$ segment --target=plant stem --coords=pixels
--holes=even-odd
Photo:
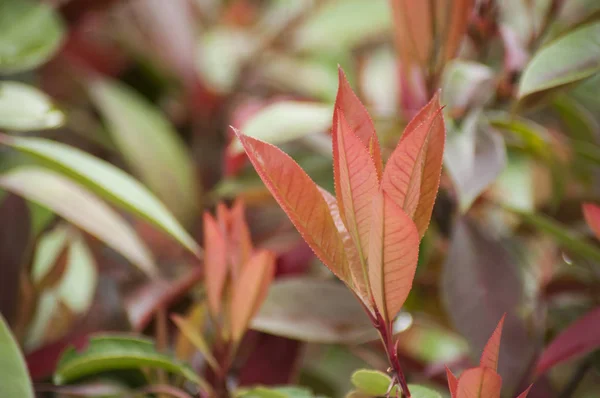
[[[402,390],[402,396],[409,398],[411,397],[405,377],[401,367],[398,355],[397,345],[393,338],[392,326],[391,322],[386,322],[382,317],[380,313],[375,308],[375,316],[377,320],[375,326],[378,330],[388,357],[389,362],[391,366],[392,378],[394,380],[399,384]]]
[[[573,396],[588,370],[592,367],[592,357],[591,357],[582,362],[576,370],[566,386],[560,394],[558,398],[569,398]]]

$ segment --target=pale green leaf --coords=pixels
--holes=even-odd
[[[0,82],[0,129],[19,131],[25,131],[47,129],[58,127],[64,123],[64,114],[53,105],[50,97],[33,87],[19,82],[5,81],[7,82]]]
[[[254,115],[241,126],[234,126],[242,131],[245,135],[273,144],[280,144],[312,134],[326,131],[331,127],[333,107],[325,104],[293,101],[281,101],[266,107]],[[230,147],[231,153],[242,153],[243,149],[239,140],[235,138]]]
[[[526,103],[534,102],[554,91],[592,76],[600,71],[600,22],[585,25],[565,35],[543,47],[537,52],[524,71],[520,81],[518,93],[519,100]]]
[[[409,384],[408,387],[410,391],[411,395],[412,398],[442,398],[442,396],[437,392],[436,391],[419,385]]]
[[[62,42],[65,32],[65,28],[59,15],[50,3],[31,0],[1,0],[0,5],[0,74],[13,73],[32,69],[47,61],[58,49]]]
[[[167,233],[191,251],[198,254],[201,250],[197,244],[172,215],[170,211],[143,185],[122,170],[104,161],[90,155],[76,148],[64,144],[41,138],[32,138],[0,136],[0,142],[44,161],[51,167],[74,179],[99,195],[150,222]]]
[[[4,318],[0,314],[0,396],[5,397],[33,398],[35,397],[30,377],[21,351]]]
[[[134,173],[152,190],[180,221],[190,222],[197,213],[200,203],[198,178],[195,174],[194,165],[186,147],[171,124],[155,107],[133,90],[115,81],[97,79],[90,83],[89,90],[92,99],[107,123],[109,132],[116,146]]]
[[[385,396],[389,390],[391,391],[390,396],[395,396],[398,387],[396,385],[390,390],[391,382],[391,378],[386,374],[382,372],[374,370],[361,369],[354,372],[351,378],[352,384],[361,392],[373,396]]]
[[[58,174],[41,168],[33,167],[21,167],[4,174],[0,175],[0,186],[52,210],[57,214],[86,231],[107,244],[149,275],[156,275],[156,269],[151,254],[130,226],[112,209],[93,194],[81,186]]]

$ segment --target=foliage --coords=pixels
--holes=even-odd
[[[600,8],[597,0],[168,0],[5,0],[0,3],[0,361],[0,396],[177,397],[470,397],[590,398],[600,395],[599,383],[600,157]]]

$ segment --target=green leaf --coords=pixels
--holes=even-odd
[[[294,44],[301,50],[326,53],[330,51],[339,52],[350,48],[370,38],[389,31],[392,24],[391,12],[388,3],[384,1],[338,0],[328,2],[315,13],[298,29],[294,38]]]
[[[412,398],[442,398],[442,397],[439,393],[434,390],[418,385],[409,384],[408,387],[410,391],[411,395]]]
[[[264,108],[248,120],[240,129],[245,135],[276,145],[300,138],[309,134],[327,131],[331,127],[333,107],[325,104],[301,102],[295,101],[281,101]],[[243,152],[243,149],[239,139],[235,138],[230,147],[230,151],[235,154]]]
[[[19,82],[5,81],[7,82],[0,82],[0,129],[19,131],[25,131],[55,128],[63,124],[65,118],[63,113],[54,107],[50,97],[33,87]]]
[[[3,317],[0,314],[0,396],[4,397],[35,398],[30,377],[28,373],[24,358],[18,345]]]
[[[557,241],[559,245],[568,250],[573,254],[585,257],[596,262],[600,262],[600,248],[593,244],[589,243],[577,235],[570,231],[567,227],[544,215],[524,212],[511,208],[506,209],[517,214],[521,217],[522,221],[553,237]]]
[[[0,4],[0,74],[14,73],[35,68],[48,60],[58,49],[61,44],[65,31],[63,23],[55,9],[48,3],[30,0],[3,0]]]
[[[526,104],[536,102],[541,98],[557,90],[592,76],[600,71],[600,22],[585,25],[552,42],[538,51],[527,66],[520,81],[518,97],[521,102]]]
[[[91,337],[87,347],[82,351],[78,352],[74,347],[70,347],[63,352],[56,369],[53,379],[55,383],[61,385],[71,383],[84,378],[102,373],[116,370],[150,368],[158,368],[184,377],[188,380],[197,384],[204,384],[203,380],[187,365],[157,351],[152,341],[148,339],[116,334],[98,334]]]
[[[240,398],[310,398],[314,397],[313,393],[308,389],[301,387],[295,386],[265,387],[259,386],[248,390],[240,390],[236,396]]]
[[[191,157],[184,144],[171,124],[154,106],[133,90],[115,81],[97,79],[88,86],[91,97],[107,123],[109,131],[116,146],[134,173],[160,198],[179,220],[191,222],[199,209],[199,185]]]
[[[93,194],[83,187],[56,173],[37,167],[21,167],[0,175],[0,187],[13,192],[52,210],[57,214],[104,242],[122,255],[147,274],[152,276],[156,275],[156,268],[150,253],[143,243],[128,224],[112,209]]]
[[[353,373],[351,379],[352,383],[359,391],[372,396],[385,396],[390,388],[391,378],[386,374],[382,372],[374,370],[361,369]],[[396,385],[391,389],[390,396],[395,396],[398,387]]]
[[[167,233],[191,251],[197,254],[202,251],[193,239],[177,221],[166,207],[142,184],[125,172],[109,163],[92,156],[76,148],[46,139],[18,137],[0,136],[0,142],[44,161],[50,167],[72,178],[97,194],[150,222]]]

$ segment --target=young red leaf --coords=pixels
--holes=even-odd
[[[451,398],[456,398],[457,391],[458,385],[458,381],[457,379],[447,366],[446,371],[449,389],[451,396]]]
[[[446,27],[447,33],[445,49],[445,59],[448,60],[453,59],[459,48],[468,26],[468,19],[472,11],[474,0],[456,0],[452,2],[451,13],[451,18],[446,20],[450,23]]]
[[[351,282],[350,286],[361,298],[368,307],[372,307],[368,290],[368,277],[362,264],[356,247],[342,219],[336,198],[323,188],[318,187],[329,208],[330,212],[344,245],[349,272],[351,276]]]
[[[253,255],[249,261],[249,263],[244,266],[238,279],[234,284],[231,302],[230,319],[232,338],[234,342],[239,342],[244,334],[251,320],[258,310],[265,298],[270,284],[274,276],[275,268],[275,257],[270,251],[264,250],[260,250]]]
[[[402,307],[411,289],[418,259],[419,237],[415,224],[401,208],[395,204],[388,195],[380,190],[373,200],[373,211],[371,232],[369,240],[368,269],[369,281],[373,297],[378,309],[385,320],[391,322]]]
[[[600,347],[600,306],[592,310],[572,324],[559,334],[549,345],[542,354],[537,365],[536,372],[539,376],[557,364],[570,359],[574,357],[586,354]]]
[[[230,212],[230,228],[228,236],[228,242],[230,246],[228,249],[234,277],[238,275],[241,267],[247,263],[253,251],[253,247],[249,230],[245,218],[245,207],[242,200],[236,200]]]
[[[366,109],[352,89],[342,69],[338,67],[338,77],[339,82],[334,111],[333,137],[334,153],[336,148],[335,125],[335,113],[338,112],[344,117],[350,129],[359,139],[370,155],[377,171],[378,179],[381,175],[383,166],[380,147],[378,139],[374,125]],[[338,193],[336,187],[336,195]]]
[[[458,381],[458,385],[456,394],[456,398],[500,398],[502,379],[497,373],[490,369],[478,367],[466,370],[462,373]]]
[[[528,394],[531,389],[533,385],[530,385],[527,389],[522,392],[517,398],[527,398]]]
[[[445,127],[439,103],[439,94],[436,94],[433,98],[413,119],[407,126],[401,139],[388,161],[383,174],[382,187],[394,201],[400,207],[414,220],[419,232],[419,237],[423,236],[428,226],[439,185],[442,166],[445,137]]]
[[[599,240],[600,238],[600,206],[592,203],[584,203],[582,207],[584,216],[587,223],[594,233]]]
[[[371,206],[372,200],[378,189],[378,175],[372,160],[367,150],[350,128],[342,112],[334,110],[335,129],[333,133],[337,138],[338,154],[337,152],[338,175],[335,181],[339,182],[338,205],[342,213],[342,218],[358,250],[361,262],[366,266],[366,260],[368,249],[368,243],[372,212]]]
[[[204,213],[204,242],[205,256],[204,260],[205,274],[205,282],[209,309],[213,316],[217,316],[220,312],[222,294],[227,275],[227,251],[225,239],[222,230],[214,219],[209,213]]]
[[[249,158],[262,180],[315,254],[337,277],[348,283],[350,281],[343,241],[338,232],[327,205],[317,186],[292,158],[274,146],[236,132]]]
[[[506,314],[501,319],[489,340],[484,348],[480,361],[480,367],[488,368],[496,372],[497,372],[499,352],[503,325]]]

